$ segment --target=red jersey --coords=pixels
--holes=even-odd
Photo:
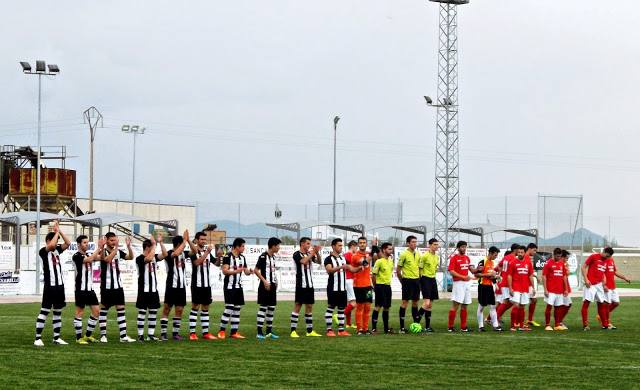
[[[605,261],[605,265],[606,285],[607,289],[616,289],[615,275],[617,268],[614,261],[613,257],[611,257]]]
[[[564,284],[564,280],[566,275],[566,269],[563,261],[556,261],[553,259],[549,259],[545,264],[542,273],[546,278],[547,284],[547,288],[548,292],[556,294],[563,294],[565,290]]]
[[[591,255],[586,259],[585,263],[588,267],[587,278],[590,284],[594,285],[602,282],[604,278],[604,275],[606,267],[606,261],[601,254],[596,253]]]
[[[347,264],[351,265],[351,262],[353,253],[349,251],[347,251],[344,256],[344,258]],[[348,269],[345,270],[346,278],[349,279],[353,279],[353,273]]]
[[[569,273],[569,269],[568,264],[563,261],[565,270],[565,274],[567,275],[568,278]],[[572,291],[570,284],[567,278],[567,286],[566,284],[567,290],[570,294]]]
[[[465,255],[456,254],[451,257],[448,268],[449,271],[453,271],[461,275],[466,276],[469,274],[470,258]],[[462,281],[465,279],[452,275],[453,281]]]
[[[515,258],[508,265],[509,269],[508,273],[512,279],[512,289],[514,292],[527,293],[529,292],[530,283],[529,276],[533,274],[533,267],[531,261],[521,260]]]
[[[500,272],[501,279],[500,283],[497,285],[501,288],[504,287],[508,287],[508,284],[507,275],[508,277],[509,263],[516,257],[512,254],[510,254],[506,256],[498,263],[501,268],[501,274]]]

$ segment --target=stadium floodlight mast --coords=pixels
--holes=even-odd
[[[135,193],[135,183],[136,161],[136,139],[138,134],[144,134],[146,129],[145,127],[141,127],[137,125],[130,125],[124,124],[121,129],[124,133],[133,134],[133,150],[132,173],[132,178],[131,201],[131,215],[134,215]]]
[[[469,3],[469,0],[429,0],[439,4],[439,31],[437,99],[435,104],[429,96],[424,96],[427,105],[437,109],[436,137],[435,185],[433,211],[434,236],[442,243],[443,251],[439,266],[444,267],[453,251],[452,246],[458,238],[458,233],[452,229],[459,225],[459,176],[458,89],[458,50],[457,27],[457,6]]]
[[[36,252],[39,253],[41,242],[40,234],[41,224],[41,148],[41,116],[42,76],[57,76],[60,72],[58,65],[52,64],[46,65],[45,61],[37,59],[35,72],[30,63],[25,61],[20,61],[23,73],[29,75],[38,75],[38,80],[37,135],[37,147],[36,188]],[[36,294],[40,294],[40,261],[36,258]]]
[[[336,223],[336,164],[336,154],[337,150],[336,146],[337,136],[337,125],[340,119],[340,116],[335,116],[333,121],[334,123],[334,131],[333,154],[333,192],[332,215],[332,223]]]

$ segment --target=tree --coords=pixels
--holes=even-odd
[[[290,236],[286,235],[280,238],[282,242],[283,245],[296,245],[297,243],[296,239]]]

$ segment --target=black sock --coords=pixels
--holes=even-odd
[[[377,329],[377,325],[378,319],[379,311],[374,309],[372,313],[372,330],[376,330]]]
[[[387,310],[383,310],[382,316],[383,320],[384,331],[387,332],[389,329],[389,311]]]
[[[425,328],[430,328],[431,312],[431,310],[426,310],[425,313]]]
[[[418,308],[413,306],[412,305],[412,310],[411,310],[414,323],[415,322],[420,322],[420,317],[418,317]]]
[[[421,306],[418,311],[417,318],[418,316],[418,321],[416,322],[420,322],[420,320],[424,314],[425,312],[425,311]]]
[[[405,321],[406,308],[400,307],[399,312],[400,329],[404,329],[404,325]]]

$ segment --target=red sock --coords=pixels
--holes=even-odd
[[[561,314],[561,322],[565,322],[564,321],[566,317],[566,316],[570,310],[571,309],[571,305],[567,306],[563,306],[562,309],[563,307]]]
[[[513,304],[509,301],[505,302],[507,303],[501,303],[498,308],[497,311],[497,315],[499,321],[501,319],[503,314],[512,307]]]
[[[547,305],[545,309],[545,314],[544,312],[545,318],[545,326],[550,326],[551,314],[552,305]],[[557,321],[558,317],[558,314],[555,314],[555,318]],[[557,313],[557,309],[555,312]]]
[[[598,313],[601,319],[602,324],[603,328],[608,326],[608,304],[606,303],[597,303],[597,307]]]
[[[524,306],[520,306],[519,315],[519,324],[522,328],[525,324],[525,308]]]
[[[554,326],[559,326],[562,318],[562,313],[564,309],[562,309],[566,306],[556,306],[554,309]],[[550,307],[549,305],[547,307],[550,311]]]
[[[466,329],[467,327],[467,309],[465,308],[461,308],[460,315],[461,325],[461,329]]]
[[[517,326],[519,311],[517,308],[513,308],[510,314],[511,322],[511,326],[512,328],[516,328]]]
[[[528,313],[528,321],[533,321],[535,311],[537,303],[537,300],[531,300],[530,303]]]
[[[581,311],[583,326],[588,326],[588,313],[589,301],[585,300],[583,303]]]
[[[448,319],[448,327],[451,328],[453,327],[455,322],[456,310],[455,308],[451,308],[449,312]]]
[[[609,305],[609,312],[611,312],[620,305],[618,302],[614,302],[610,304]]]
[[[345,310],[346,322],[347,325],[351,325],[352,322],[351,317],[351,313],[353,309],[353,305],[350,304],[350,303],[346,306]]]

